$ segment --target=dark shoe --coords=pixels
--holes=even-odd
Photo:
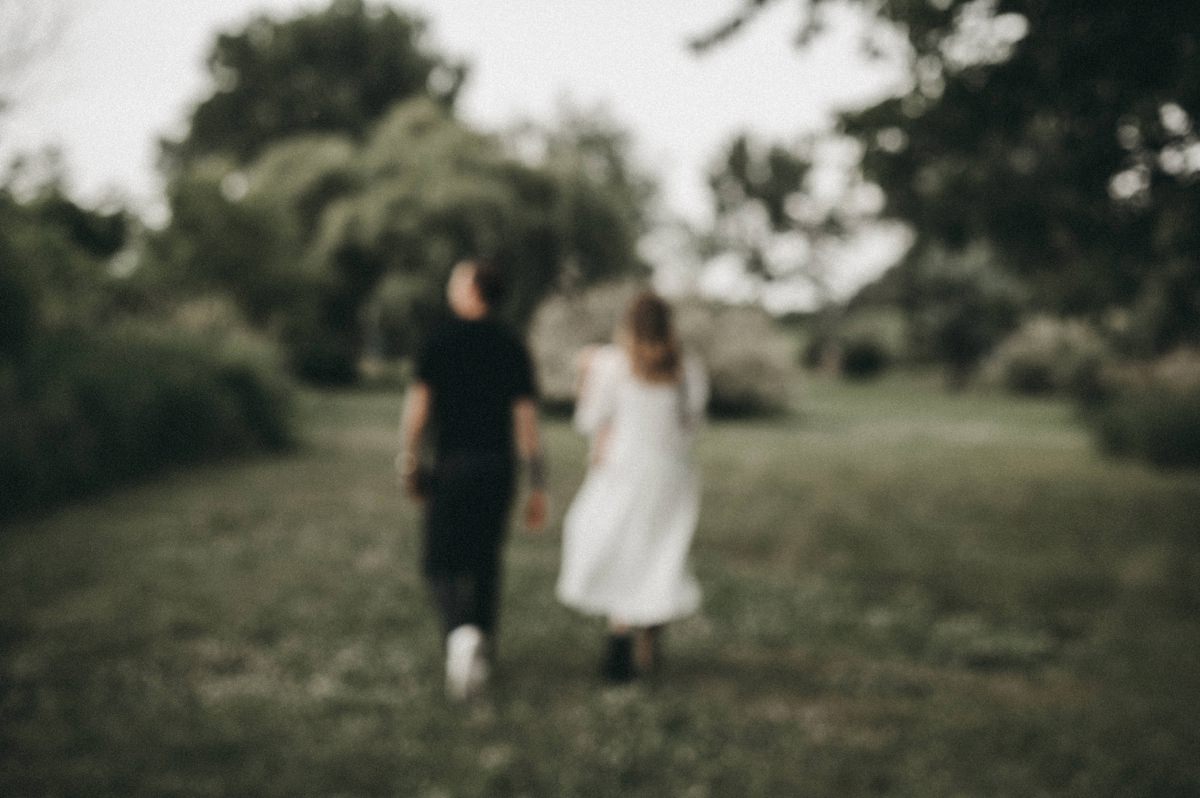
[[[635,635],[633,649],[633,658],[636,671],[642,675],[651,675],[657,673],[660,668],[661,650],[662,625],[641,628]]]
[[[610,635],[601,671],[604,678],[612,683],[624,683],[633,679],[635,674],[633,662],[633,641],[631,635]]]

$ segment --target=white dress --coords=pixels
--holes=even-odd
[[[638,627],[662,623],[694,613],[700,605],[700,591],[687,560],[699,515],[699,482],[691,452],[695,430],[702,420],[708,397],[708,380],[698,360],[685,356],[682,381],[668,384],[647,383],[634,376],[624,350],[608,345],[595,354],[576,406],[575,423],[580,432],[593,437],[608,427],[601,460],[592,464],[564,519],[562,564],[556,592],[561,602],[585,613],[603,615]]]

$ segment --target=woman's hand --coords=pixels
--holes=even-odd
[[[549,503],[547,494],[544,489],[534,489],[529,492],[526,504],[524,521],[527,529],[532,532],[542,532],[545,528],[548,516]]]

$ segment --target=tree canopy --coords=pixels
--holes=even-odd
[[[353,0],[335,0],[327,9],[284,20],[258,18],[243,30],[218,37],[209,61],[213,93],[196,107],[187,138],[167,148],[168,193],[172,214],[169,226],[151,237],[144,278],[167,294],[219,293],[234,299],[250,323],[281,338],[297,372],[316,381],[353,381],[363,355],[393,357],[411,353],[431,317],[442,307],[443,283],[455,261],[466,256],[490,256],[510,273],[511,292],[502,314],[523,325],[546,292],[562,282],[586,282],[643,268],[634,245],[644,228],[653,186],[629,163],[627,135],[599,113],[572,113],[554,128],[531,128],[509,138],[479,132],[453,116],[453,102],[466,68],[423,46],[423,23],[390,7]]]
[[[643,268],[634,248],[639,216],[608,182],[610,176],[557,160],[527,163],[512,155],[501,138],[480,133],[457,121],[431,99],[415,99],[395,106],[360,144],[346,135],[306,135],[274,143],[243,168],[227,157],[202,160],[171,182],[172,222],[154,241],[152,271],[179,290],[224,293],[235,299],[252,322],[282,334],[298,371],[316,380],[351,381],[363,353],[391,356],[411,353],[422,330],[441,307],[444,282],[455,261],[474,254],[495,259],[510,275],[511,290],[502,314],[523,325],[546,292],[566,278],[585,283]]]
[[[864,175],[885,190],[885,214],[909,223],[917,237],[910,264],[934,246],[961,249],[981,240],[991,246],[1005,267],[1028,281],[1038,302],[1057,312],[1101,315],[1124,309],[1143,347],[1156,352],[1183,340],[1200,341],[1200,235],[1193,221],[1200,213],[1200,142],[1194,124],[1200,108],[1200,19],[1189,0],[1138,5],[1110,0],[856,0],[904,35],[912,80],[907,93],[841,116],[842,129],[862,142]],[[747,0],[726,23],[696,40],[696,47],[712,46],[774,0]],[[808,13],[800,41],[818,31],[822,12],[833,0],[803,0]]]
[[[428,96],[450,108],[467,71],[464,66],[428,49],[423,40],[425,25],[421,20],[385,5],[368,4],[362,0],[336,0],[325,9],[281,21],[262,15],[241,30],[218,35],[207,62],[213,92],[195,107],[186,138],[165,148],[169,159],[193,160],[203,155],[226,154],[241,162],[249,162],[272,142],[307,132],[343,133],[361,141],[371,127],[394,103],[415,96]]]

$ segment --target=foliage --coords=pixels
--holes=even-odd
[[[150,234],[144,260],[134,276],[148,290],[168,297],[222,294],[237,302],[246,318],[259,327],[267,327],[310,291],[313,278],[297,267],[300,255],[295,232],[296,222],[279,208],[257,198],[248,198],[238,189],[238,175],[229,162],[219,159],[205,160],[169,184],[168,197],[173,212],[169,228]]]
[[[948,0],[933,2],[863,0],[857,4],[877,14],[882,24],[871,31],[871,45],[899,56],[912,72],[907,92],[842,117],[842,128],[864,145],[864,174],[886,192],[885,214],[910,224],[921,250],[934,243],[955,250],[983,240],[992,247],[1005,269],[1029,282],[1042,310],[1072,315],[1100,314],[1112,307],[1143,309],[1146,326],[1142,339],[1150,352],[1161,352],[1179,342],[1200,340],[1200,245],[1194,220],[1200,213],[1200,169],[1195,160],[1200,78],[1200,19],[1189,0],[1171,0],[1131,10],[1126,2],[1045,2],[1041,0]],[[734,18],[697,43],[703,47],[736,31],[745,20],[775,0],[743,0]],[[811,40],[833,0],[804,0],[806,25],[801,41]]]
[[[892,306],[856,305],[852,303],[845,306],[829,306],[806,321],[800,360],[807,369],[826,368],[837,371],[848,377],[867,379],[879,376],[892,365],[909,359],[907,320],[899,310]]]
[[[1099,407],[1090,413],[1089,418],[1103,449],[1115,455],[1140,459],[1165,468],[1200,467],[1200,351],[1180,350],[1152,364],[1129,367],[1115,376],[1111,393]]]
[[[642,268],[633,245],[641,222],[631,193],[614,189],[610,173],[597,174],[587,163],[571,163],[558,156],[542,165],[527,164],[507,153],[504,142],[456,122],[431,100],[415,100],[392,107],[360,145],[343,136],[304,136],[276,143],[245,168],[214,158],[178,175],[172,185],[173,221],[158,238],[151,270],[167,275],[182,291],[220,291],[238,301],[249,319],[282,340],[295,372],[318,383],[354,382],[363,356],[392,358],[413,353],[430,320],[443,311],[443,285],[454,261],[467,256],[489,256],[509,272],[510,292],[501,314],[523,326],[545,292],[562,279],[585,283]],[[607,162],[616,170],[622,157],[620,149],[609,149]]]
[[[684,346],[704,362],[711,382],[709,413],[725,417],[769,415],[788,409],[788,386],[795,360],[795,343],[761,309],[687,299],[675,302],[675,323]],[[530,327],[530,346],[537,366],[542,396],[551,408],[569,406],[575,395],[577,356],[585,346],[611,342],[631,299],[642,287],[634,282],[614,282],[576,292],[553,294],[540,306]]]
[[[122,212],[96,212],[71,203],[53,183],[25,202],[18,202],[6,188],[0,192],[0,427],[0,516],[47,506],[170,466],[251,448],[283,446],[289,439],[288,390],[261,344],[248,339],[227,314],[205,333],[188,333],[176,319],[131,318],[122,304],[128,295],[122,279],[111,274],[110,260],[127,241],[128,221]]]
[[[1098,400],[1101,390],[1101,371],[1112,357],[1106,342],[1092,326],[1080,320],[1062,320],[1046,316],[1037,316],[1028,320],[993,351],[982,366],[983,378],[987,382],[1021,394],[1058,393],[1089,401]]]
[[[681,338],[697,352],[708,368],[710,383],[709,413],[715,416],[729,418],[768,416],[786,413],[790,408],[790,387],[796,364],[796,345],[793,337],[781,330],[767,312],[757,306],[728,304],[692,299],[679,302],[677,322]]]
[[[806,136],[791,144],[765,143],[745,134],[737,136],[720,156],[708,175],[714,206],[714,221],[711,231],[699,236],[696,242],[703,258],[721,258],[738,264],[751,284],[795,284],[822,302],[831,301],[833,273],[843,259],[845,248],[874,223],[875,230],[881,230],[876,218],[880,201],[878,187],[864,183],[857,168],[857,144],[843,136]]]
[[[590,109],[566,105],[559,110],[558,120],[549,125],[527,126],[510,134],[511,144],[518,152],[529,151],[538,155],[530,161],[558,174],[565,184],[575,186],[575,194],[584,205],[596,200],[588,200],[588,195],[597,194],[616,210],[628,235],[635,238],[649,231],[652,223],[650,216],[657,193],[657,186],[652,177],[633,159],[631,134],[602,107]],[[580,215],[572,221],[579,227],[587,228],[588,215]],[[601,237],[610,234],[602,228],[590,231],[593,236]],[[567,212],[574,217],[579,211],[569,200]]]
[[[973,374],[981,359],[1016,327],[1028,301],[1027,294],[1022,285],[997,267],[994,256],[988,248],[978,245],[963,251],[954,251],[936,247],[909,253],[905,303],[910,316],[910,333],[914,351],[946,365],[948,382],[951,387],[963,387]]]
[[[152,238],[139,279],[168,295],[203,296],[218,293],[236,301],[251,323],[283,344],[293,372],[315,383],[336,384],[356,381],[362,362],[411,355],[432,318],[443,311],[443,283],[454,261],[467,256],[490,257],[509,273],[511,290],[502,315],[523,326],[546,291],[561,282],[586,282],[645,270],[633,244],[645,227],[654,184],[630,164],[628,135],[600,113],[571,112],[556,128],[526,129],[508,141],[478,131],[452,117],[452,105],[466,70],[424,45],[424,23],[388,6],[356,0],[335,0],[325,9],[278,21],[260,16],[240,31],[219,36],[209,57],[211,95],[194,109],[187,138],[165,149],[172,223]]]
[[[880,376],[889,364],[888,354],[883,344],[874,338],[865,336],[852,338],[845,343],[841,352],[841,373],[848,378],[859,380],[871,379]]]
[[[327,8],[279,21],[261,15],[240,31],[218,35],[207,61],[212,92],[192,113],[188,134],[182,141],[165,145],[168,159],[178,166],[212,155],[225,155],[247,164],[275,142],[308,133],[336,133],[361,141],[396,102],[425,95],[448,107],[452,105],[466,69],[425,48],[422,41],[425,23],[386,4],[353,0],[334,0]]]
[[[25,377],[0,387],[0,516],[45,507],[133,479],[155,474],[166,468],[249,450],[281,448],[290,442],[287,382],[236,350],[215,351],[206,343],[175,332],[136,327],[95,333],[88,331],[59,332],[45,336],[28,359]]]

